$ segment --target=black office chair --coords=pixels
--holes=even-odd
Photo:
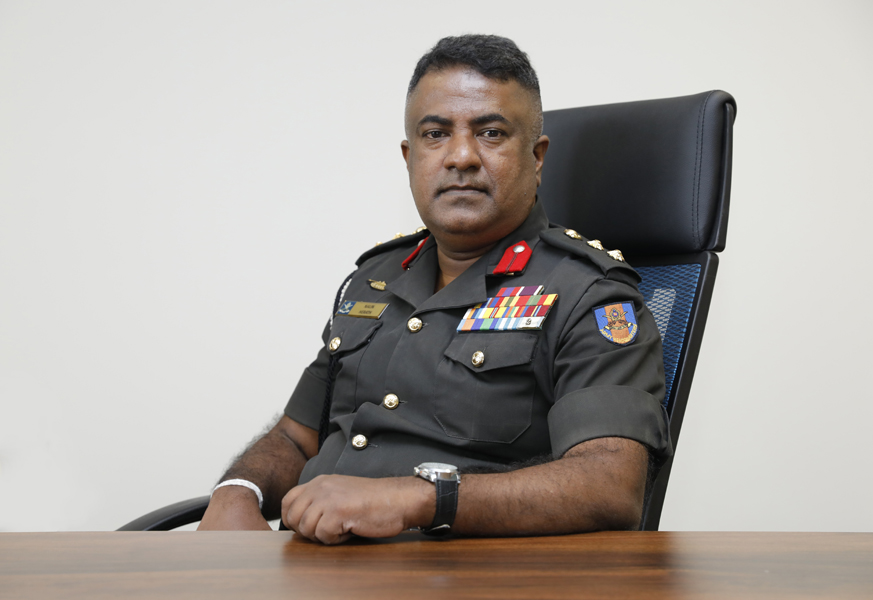
[[[665,401],[673,444],[676,449],[715,282],[718,261],[716,253],[725,248],[731,179],[732,129],[736,113],[735,99],[721,90],[688,96],[545,112],[544,130],[551,140],[539,194],[552,221],[576,230],[586,237],[600,239],[607,248],[619,249],[642,277],[641,292],[658,325],[663,342],[666,383]],[[167,530],[201,520],[209,499],[208,495],[166,506],[124,525],[119,531]],[[658,468],[657,476],[647,493],[641,530],[657,530],[672,465],[671,458]]]
[[[736,101],[724,91],[712,91],[691,96],[552,111],[545,113],[545,131],[551,139],[540,194],[552,221],[575,229],[588,238],[599,238],[607,248],[618,248],[642,276],[640,290],[656,321],[663,341],[666,384],[665,408],[669,417],[672,442],[676,449],[714,286],[719,252],[725,248],[731,180],[732,130],[736,112]],[[641,530],[657,530],[673,459],[662,465],[647,497]]]

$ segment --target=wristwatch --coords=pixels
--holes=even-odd
[[[435,484],[436,492],[436,509],[434,519],[429,527],[421,528],[421,532],[428,535],[441,536],[449,534],[456,515],[460,476],[456,466],[442,463],[426,462],[414,468],[415,475]]]

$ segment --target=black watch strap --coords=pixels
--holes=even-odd
[[[423,533],[437,536],[442,535],[446,535],[451,532],[451,526],[453,525],[457,509],[458,495],[458,481],[453,479],[443,479],[437,478],[435,482],[436,500],[436,512],[431,526],[423,530]]]

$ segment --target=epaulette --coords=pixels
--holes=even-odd
[[[391,240],[384,242],[379,242],[372,248],[364,253],[357,259],[356,263],[357,267],[370,258],[384,252],[400,247],[416,244],[429,235],[428,230],[423,226],[417,229],[411,234],[405,235],[401,233],[397,233]]]
[[[606,250],[600,241],[595,239],[588,240],[574,230],[561,227],[553,227],[540,233],[541,239],[554,246],[568,251],[587,259],[600,268],[605,275],[609,275],[610,271],[618,270],[633,277],[639,282],[640,278],[636,271],[626,262],[620,250]]]

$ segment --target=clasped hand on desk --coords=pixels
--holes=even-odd
[[[282,500],[283,522],[292,530],[308,538],[327,544],[342,543],[354,535],[376,538],[392,537],[407,529],[428,525],[433,519],[435,508],[435,493],[433,485],[417,477],[403,477],[374,479],[339,475],[322,475],[305,484],[292,488]],[[259,509],[254,493],[246,488],[235,486],[228,486],[217,490],[200,526],[199,530],[267,530],[271,528]]]
[[[648,458],[646,449],[640,443],[622,438],[601,438],[577,444],[560,459],[504,473],[467,475],[462,478],[457,515],[453,529],[465,534],[494,536],[559,534],[609,529],[632,529],[637,527],[641,516]],[[369,478],[335,475],[324,475],[291,489],[283,496],[276,495],[276,506],[281,496],[281,514],[286,525],[301,535],[326,544],[342,543],[353,535],[368,537],[392,537],[409,528],[431,525],[435,511],[435,491],[433,485],[417,477]],[[201,522],[200,529],[269,529],[262,515],[254,492],[244,487],[227,486],[217,489]],[[278,512],[278,505],[270,511]]]

